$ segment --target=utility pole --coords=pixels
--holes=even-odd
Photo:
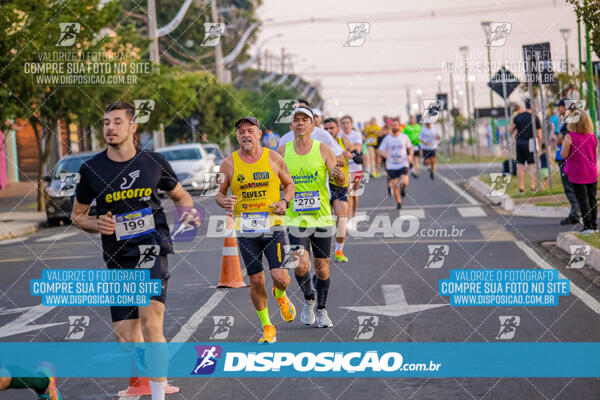
[[[451,62],[448,63],[449,73],[450,97],[449,102],[450,104],[448,108],[450,113],[454,107],[455,100],[454,87],[453,72],[454,64]],[[452,130],[453,134],[452,143],[452,155],[456,154],[455,153],[455,146],[457,139],[457,134],[454,122],[454,115],[452,118]]]
[[[158,35],[157,30],[156,9],[155,0],[147,0],[148,16],[148,33],[151,41],[149,47],[149,55],[150,59],[153,64],[152,68],[155,73],[159,73],[160,57],[159,58]],[[164,128],[161,123],[160,129],[152,131],[153,143],[154,149],[165,146],[166,143],[164,133]]]
[[[469,78],[467,58],[468,50],[468,46],[461,46],[459,49],[463,56],[464,61],[465,75],[465,87],[467,107],[467,122],[469,134],[469,138],[471,142],[471,146],[474,146],[474,142],[472,125],[470,108],[471,108],[470,100],[469,85]],[[477,155],[472,147],[473,156]]]
[[[488,66],[489,80],[491,81],[492,77],[491,54],[491,45],[489,40],[491,33],[491,21],[482,21],[481,24],[482,27],[486,36],[486,42],[488,61]],[[492,143],[496,144],[495,125],[495,120],[492,116],[491,120],[492,138]],[[490,107],[494,109],[493,91],[490,87]]]
[[[581,21],[579,15],[577,18],[578,44],[579,73],[580,71],[581,73],[583,64],[582,63],[581,39]],[[579,85],[580,99],[583,99],[584,97],[583,87],[583,83],[580,81]]]
[[[589,33],[589,25],[585,23],[586,54],[587,83],[587,95],[588,99],[590,116],[593,122],[594,130],[595,135],[598,136],[598,132],[596,116],[596,104],[595,91],[593,71],[593,63],[591,55],[591,51]],[[588,1],[584,0],[584,7],[587,7]]]
[[[223,53],[222,50],[221,41],[219,40],[215,47],[215,54],[216,74],[217,78],[220,82],[224,82],[224,74]],[[217,6],[216,0],[211,0],[211,15],[213,24],[219,23],[218,11]]]

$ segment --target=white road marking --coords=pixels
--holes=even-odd
[[[68,232],[64,231],[56,234],[37,239],[35,242],[44,242],[55,241],[59,241],[66,238],[74,236],[79,234],[80,232],[74,231],[76,232]]]
[[[400,211],[400,215],[405,216],[410,215],[415,217],[419,219],[425,219],[425,213],[424,209],[421,208],[417,209],[410,209],[406,208],[408,209],[401,209]]]
[[[23,237],[21,237],[0,241],[0,245],[2,245],[18,243],[22,242],[28,239],[27,235]]]
[[[27,307],[23,307],[12,309],[1,309],[0,314],[6,314],[27,311],[16,319],[1,327],[0,328],[0,338],[11,336],[59,325],[68,324],[68,322],[53,323],[34,325],[28,325],[55,308],[56,307],[37,305],[39,306]]]
[[[569,281],[570,293],[578,298],[595,313],[600,314],[600,303],[594,298],[586,292],[571,282]],[[549,270],[554,270],[556,269],[538,255],[533,248],[530,247],[522,241],[516,241],[517,246],[522,249],[525,254],[541,268]],[[568,279],[563,274],[559,272],[559,278],[564,279]]]
[[[474,205],[480,205],[480,203],[474,198],[461,188],[449,179],[438,173],[437,176],[440,179],[449,186],[471,204]]]
[[[457,208],[457,210],[461,216],[466,218],[475,217],[483,217],[487,216],[487,214],[483,209],[483,208],[478,206],[476,207],[461,207]]]
[[[180,343],[187,342],[194,333],[198,327],[208,315],[223,299],[228,292],[228,290],[217,290],[188,320],[184,325],[182,325],[178,333],[171,339],[170,343]],[[125,396],[120,398],[123,400],[140,400],[143,396]],[[176,353],[181,345],[172,348],[172,354]]]
[[[408,314],[449,305],[450,304],[424,304],[408,305],[404,293],[402,285],[381,285],[384,298],[385,306],[369,306],[347,307],[340,307],[358,312],[396,317]]]

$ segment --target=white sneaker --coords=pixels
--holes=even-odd
[[[314,324],[316,319],[314,310],[316,305],[316,299],[310,300],[306,300],[305,298],[303,308],[301,314],[301,322],[306,325],[310,325]]]
[[[333,323],[329,317],[326,309],[317,309],[315,313],[316,314],[317,326],[322,328],[329,327],[333,327]]]

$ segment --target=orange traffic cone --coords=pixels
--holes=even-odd
[[[129,387],[125,390],[118,391],[118,397],[129,396],[134,396],[151,395],[151,389],[149,383],[149,378],[145,377],[130,377]],[[170,394],[177,393],[180,391],[179,387],[170,386],[167,381],[166,394]]]
[[[247,286],[243,280],[237,245],[237,241],[235,234],[233,219],[233,214],[229,213],[228,212],[227,217],[226,229],[232,232],[230,236],[224,238],[224,245],[222,253],[222,262],[219,285],[216,287],[221,288],[225,287],[230,288],[239,288]]]

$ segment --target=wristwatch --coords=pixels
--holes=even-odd
[[[286,208],[289,208],[290,204],[290,202],[286,199],[285,198],[283,199],[286,203]]]

